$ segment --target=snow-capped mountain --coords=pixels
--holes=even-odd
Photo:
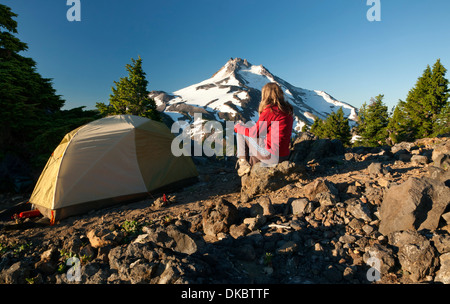
[[[171,94],[160,91],[152,91],[149,96],[154,99],[160,111],[168,115],[174,120],[185,120],[192,122],[194,113],[201,113],[203,118],[207,120],[228,121],[257,121],[258,117],[257,111],[261,98],[261,90],[264,85],[270,82],[275,82],[279,84],[285,93],[285,97],[294,107],[295,122],[293,130],[300,131],[304,124],[312,124],[316,117],[324,119],[332,112],[342,107],[346,116],[351,121],[356,119],[356,108],[346,103],[337,100],[323,91],[309,90],[297,87],[274,75],[261,65],[257,66],[251,64],[245,59],[236,58],[230,60],[217,72],[211,78],[179,90]]]

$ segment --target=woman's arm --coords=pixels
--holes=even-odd
[[[234,130],[236,133],[241,134],[245,136],[255,138],[261,136],[265,136],[267,132],[267,118],[268,108],[261,113],[261,114],[256,124],[251,127],[248,128],[240,123],[236,123]]]

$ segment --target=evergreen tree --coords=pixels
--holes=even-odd
[[[324,134],[327,138],[340,140],[345,146],[349,146],[352,137],[349,124],[348,119],[344,117],[344,113],[342,108],[339,108],[337,112],[333,112],[329,115],[325,121],[324,128]]]
[[[357,125],[355,128],[355,129],[359,135],[365,127],[365,123],[366,119],[365,118],[367,115],[367,104],[365,101],[360,108],[358,110],[357,121]]]
[[[354,130],[358,136],[356,140],[353,144],[356,146],[364,146],[365,144],[362,137],[360,135],[365,128],[365,118],[367,115],[367,104],[365,101],[360,108],[358,110],[357,120],[357,124],[354,128]]]
[[[318,118],[316,118],[310,129],[310,132],[317,136],[317,137],[322,138],[324,137],[324,122],[322,119]]]
[[[429,111],[433,113],[439,113],[442,108],[447,105],[449,97],[450,97],[449,80],[445,78],[447,70],[441,63],[439,58],[433,67],[432,72],[430,93],[430,98]]]
[[[44,119],[46,115],[53,113],[58,110],[64,105],[64,101],[58,96],[52,86],[51,79],[44,78],[36,72],[36,63],[30,58],[23,57],[19,52],[27,50],[27,45],[14,36],[17,32],[17,23],[13,18],[17,17],[17,14],[13,13],[9,7],[0,4],[0,108],[2,109],[0,139],[0,146],[5,149],[21,149],[16,145],[20,142],[25,142],[29,137],[29,133],[33,134],[40,129],[40,125],[39,120]]]
[[[433,67],[431,80],[432,88],[430,91],[430,102],[431,100],[430,110],[432,114],[433,126],[433,135],[435,136],[441,134],[448,133],[450,126],[449,127],[450,121],[450,101],[449,99],[450,97],[449,80],[445,78],[445,77],[447,71],[440,61],[439,59]]]
[[[384,95],[379,95],[371,99],[371,103],[368,107],[365,102],[359,114],[359,120],[358,133],[361,137],[361,144],[368,146],[376,146],[380,145],[384,143],[387,137],[387,129],[389,117],[388,116],[388,108],[384,105],[383,101]]]
[[[422,138],[435,135],[440,133],[439,126],[444,118],[441,112],[446,107],[450,95],[448,86],[449,82],[445,77],[447,71],[438,58],[432,69],[428,64],[423,74],[418,80],[414,88],[410,90],[402,109],[403,122],[407,123],[401,127],[406,134],[412,134],[411,139]]]
[[[425,137],[431,133],[432,127],[432,123],[429,110],[428,104],[430,104],[429,94],[429,90],[431,85],[432,71],[429,64],[423,73],[423,74],[418,80],[415,87],[409,91],[404,108],[406,111],[405,115],[411,120],[411,131],[415,138],[420,138]]]
[[[404,141],[413,141],[414,139],[413,129],[412,122],[406,115],[405,102],[400,100],[393,110],[390,118],[388,123],[387,130],[390,141],[394,144]]]
[[[120,79],[118,82],[114,81],[116,87],[112,87],[112,93],[110,96],[110,101],[108,106],[103,103],[97,103],[96,107],[102,115],[112,115],[129,114],[146,117],[157,121],[161,121],[160,115],[156,108],[154,100],[149,97],[149,91],[147,90],[148,82],[146,79],[146,74],[142,68],[142,60],[139,56],[138,60],[132,59],[132,64],[127,64],[126,69],[128,72],[128,76]]]
[[[441,113],[437,116],[437,119],[434,127],[435,131],[434,136],[441,135],[445,135],[450,136],[450,102],[447,102],[445,106],[441,109]]]
[[[8,7],[0,3],[0,107],[2,111],[0,118],[0,166],[8,167],[8,158],[20,159],[22,163],[30,165],[30,169],[39,172],[45,164],[51,153],[66,133],[72,129],[97,118],[97,113],[90,111],[84,111],[80,108],[66,111],[60,111],[65,102],[56,92],[50,79],[44,78],[37,72],[36,63],[33,59],[25,57],[20,54],[28,49],[28,45],[14,36],[17,32],[17,23],[14,19],[18,16]],[[12,178],[11,173],[3,170],[0,176],[0,191],[5,189],[5,185],[11,184]],[[6,187],[8,191],[12,189]]]
[[[324,139],[322,138],[336,139],[340,140],[344,145],[349,146],[352,136],[350,131],[350,127],[348,121],[344,116],[343,108],[339,108],[337,112],[333,112],[327,117],[325,121],[318,118],[316,119],[311,127],[311,132],[318,137]]]
[[[302,128],[301,127],[301,132],[309,132],[311,127],[312,126],[307,125],[309,124],[304,124]]]
[[[0,4],[0,58],[4,59],[9,58],[15,54],[27,50],[27,45],[14,36],[13,34],[17,34],[17,22],[13,18],[17,17],[18,15],[12,12],[10,8],[4,5]]]

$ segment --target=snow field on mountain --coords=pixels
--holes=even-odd
[[[299,132],[305,124],[311,124],[317,116],[323,120],[330,114],[342,107],[345,115],[349,119],[352,126],[357,117],[356,109],[350,105],[335,99],[324,91],[303,89],[292,85],[285,81],[273,75],[262,65],[253,65],[242,59],[236,58],[230,60],[217,72],[210,78],[174,92],[174,97],[164,103],[156,98],[157,106],[180,104],[184,104],[205,109],[219,121],[224,121],[219,117],[219,113],[227,113],[233,116],[240,115],[257,122],[259,115],[257,105],[261,100],[255,100],[255,91],[261,91],[263,86],[271,81],[279,84],[285,94],[286,100],[296,108],[296,113],[302,113],[295,117],[294,130]],[[171,112],[164,111],[175,120],[181,119],[186,116],[181,114],[177,115],[171,109]],[[186,110],[181,110],[186,115],[193,116]]]

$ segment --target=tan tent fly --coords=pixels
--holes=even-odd
[[[198,172],[191,158],[186,156],[176,157],[171,153],[171,144],[174,136],[165,124],[141,117],[130,115],[116,115],[94,121],[72,131],[66,135],[50,157],[39,179],[31,196],[30,201],[42,214],[50,219],[51,223],[69,216],[81,214],[93,210],[146,197],[149,193],[163,189],[183,185],[196,179]]]

